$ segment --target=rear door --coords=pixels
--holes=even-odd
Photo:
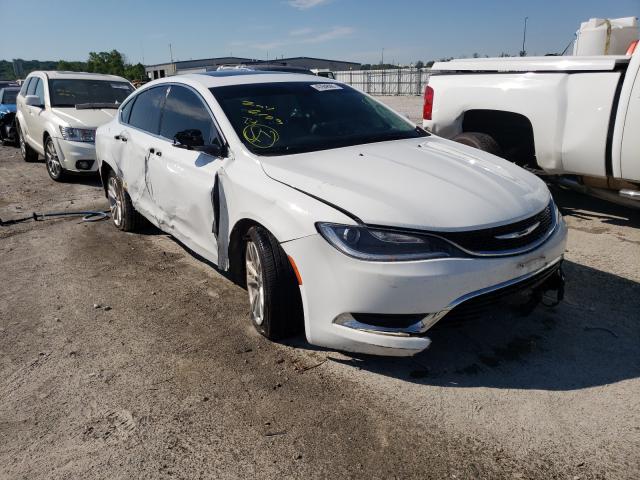
[[[161,114],[168,86],[164,85],[143,90],[135,98],[127,118],[121,117],[121,130],[114,135],[114,140],[121,142],[119,167],[121,171],[125,187],[135,208],[153,222],[158,224],[158,213],[152,198],[152,194],[148,180],[148,162],[155,149],[160,142],[158,135]]]
[[[217,243],[213,233],[214,215],[212,203],[212,190],[214,185],[216,172],[221,168],[224,160],[201,152],[177,147],[174,140],[179,133],[187,130],[200,132],[204,145],[222,145],[223,141],[215,125],[212,114],[203,98],[195,90],[183,85],[171,85],[163,109],[160,130],[160,135],[163,139],[148,162],[148,179],[154,202],[157,208],[160,222],[177,238],[199,254],[212,261],[217,263]]]
[[[44,109],[34,106],[30,106],[23,102],[23,111],[26,134],[26,137],[30,145],[34,147],[38,146],[41,151],[42,149],[42,141],[38,139],[38,134],[39,128],[37,124],[40,119],[40,115]],[[26,96],[31,95],[36,95],[36,89],[38,89],[42,92],[43,86],[41,77],[33,77],[28,86],[26,92]],[[42,105],[44,105],[44,99],[43,97]]]

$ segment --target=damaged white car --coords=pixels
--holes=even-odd
[[[367,95],[333,80],[298,74],[263,72],[224,71],[171,77],[149,83],[125,100],[116,118],[98,129],[95,139],[100,172],[116,227],[126,231],[136,229],[141,215],[222,270],[231,272],[248,289],[251,320],[260,333],[274,340],[303,329],[310,343],[341,350],[390,355],[413,355],[431,344],[427,332],[436,322],[477,312],[487,306],[492,308],[506,298],[534,307],[545,291],[555,291],[560,299],[563,287],[561,267],[567,229],[544,183],[532,174],[496,156],[431,135]]]

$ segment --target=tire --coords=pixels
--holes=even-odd
[[[301,297],[295,274],[287,256],[275,238],[268,231],[261,227],[255,226],[250,229],[247,235],[245,247],[245,266],[250,307],[250,315],[252,323],[259,333],[271,340],[277,340],[291,336],[302,330],[303,320]]]
[[[122,182],[114,172],[110,171],[107,180],[107,196],[111,213],[111,216],[114,226],[120,230],[127,232],[132,232],[138,230],[143,222],[143,218],[135,209],[132,204],[130,197],[122,185]]]
[[[20,149],[22,157],[25,162],[33,162],[37,161],[38,157],[37,152],[30,147],[24,138],[20,125],[16,121],[16,126],[18,137],[18,145]]]
[[[499,156],[502,156],[502,151],[499,145],[492,136],[484,133],[476,132],[463,132],[452,139],[459,143],[476,148],[483,151]]]
[[[62,167],[52,138],[47,136],[45,143],[45,160],[47,171],[51,179],[57,182],[61,182],[66,180],[68,175]]]

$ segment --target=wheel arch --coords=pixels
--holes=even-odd
[[[258,221],[252,218],[245,217],[236,221],[229,235],[228,251],[229,267],[229,271],[234,281],[244,287],[244,264],[243,259],[247,235],[250,229],[255,226],[263,228],[271,233],[277,239],[270,229]]]
[[[510,111],[489,109],[472,109],[464,112],[462,120],[462,132],[477,132],[489,135],[497,142],[503,153],[504,158],[519,165],[534,168],[539,168],[536,157],[534,130],[531,120],[526,115]]]
[[[107,191],[107,180],[109,173],[116,170],[107,162],[103,160],[100,164],[99,173],[100,178],[103,189],[104,190],[105,198],[108,196]]]

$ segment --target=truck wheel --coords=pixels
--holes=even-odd
[[[503,155],[500,147],[493,137],[487,134],[478,132],[463,132],[452,139],[459,143],[473,147],[478,149],[498,156]]]
[[[247,287],[250,303],[250,316],[253,324],[257,331],[271,340],[275,340],[291,336],[299,330],[302,323],[302,308],[300,294],[294,272],[285,253],[273,235],[263,228],[256,226],[249,230],[245,247],[245,263]]]
[[[26,142],[23,135],[20,125],[16,121],[16,127],[18,134],[18,141],[22,157],[23,157],[24,161],[29,162],[33,162],[37,160],[38,156],[37,152],[30,147]]]

